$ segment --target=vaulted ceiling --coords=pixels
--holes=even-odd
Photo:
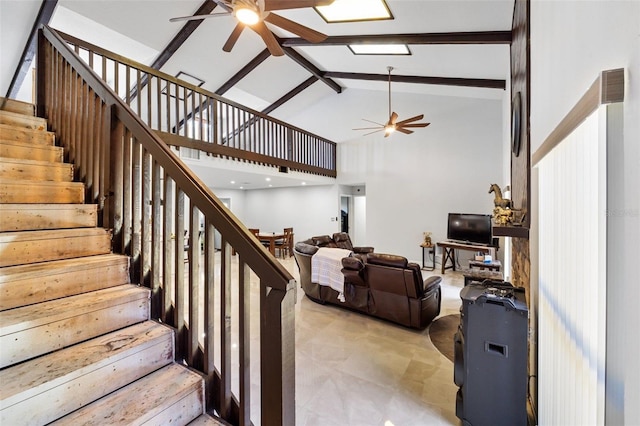
[[[393,66],[391,90],[393,108],[403,117],[416,115],[415,104],[435,102],[442,96],[478,98],[501,101],[509,79],[509,48],[514,0],[431,0],[421,1],[387,0],[393,20],[328,24],[312,9],[281,10],[278,14],[330,36],[324,42],[312,44],[275,26],[270,26],[286,53],[279,57],[269,55],[261,38],[253,31],[243,31],[231,53],[221,50],[236,24],[235,18],[228,16],[188,22],[169,22],[172,17],[222,11],[212,0],[58,0],[50,26],[173,75],[183,72],[203,81],[203,88],[338,142],[356,139],[364,133],[351,130],[364,124],[363,118],[385,121],[387,117],[387,66]],[[22,22],[16,17],[32,15],[41,2],[1,0],[2,36],[17,32],[27,33],[33,22]],[[396,40],[408,43],[411,56],[355,55],[345,44],[353,42],[390,42]],[[6,68],[18,66],[2,61],[2,90],[6,90]],[[411,105],[411,110],[402,111],[404,104]],[[302,118],[310,110],[314,116]]]

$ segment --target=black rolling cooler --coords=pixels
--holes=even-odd
[[[524,289],[513,287],[508,283],[501,284],[492,283],[483,285],[470,285],[462,289],[460,295],[462,300],[461,321],[458,331],[454,337],[455,356],[454,369],[454,382],[459,388],[456,400],[456,416],[461,419],[464,426],[497,426],[502,425],[515,426],[527,424],[526,400],[527,396],[527,355],[528,313]]]

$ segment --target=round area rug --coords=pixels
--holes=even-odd
[[[454,344],[453,337],[460,323],[460,314],[451,314],[436,319],[429,327],[429,335],[432,342],[437,349],[452,362],[454,362]]]

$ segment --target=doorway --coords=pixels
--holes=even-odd
[[[351,209],[352,197],[347,195],[342,195],[340,201],[340,231],[342,232],[349,233],[350,225],[349,221],[350,217],[349,213]]]

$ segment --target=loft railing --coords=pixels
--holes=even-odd
[[[133,109],[149,127],[160,133],[165,141],[171,145],[196,149],[222,157],[294,170],[323,176],[336,177],[336,144],[328,140],[233,102],[206,90],[66,34],[59,34],[68,42],[79,56]]]
[[[207,409],[233,424],[293,425],[295,420],[294,385],[294,323],[295,281],[282,265],[260,244],[246,228],[181,161],[163,140],[142,121],[63,40],[54,30],[44,26],[39,35],[37,77],[37,103],[39,115],[47,118],[75,168],[76,177],[85,182],[87,202],[99,204],[101,225],[113,229],[113,252],[129,255],[132,260],[131,277],[133,282],[149,287],[152,292],[152,317],[176,329],[175,360],[201,372],[206,380],[205,396]],[[259,281],[259,295],[250,295],[250,279],[254,273]],[[216,231],[221,237],[221,251],[216,253]],[[237,272],[232,261],[232,249],[238,254]],[[260,387],[259,395],[251,395],[251,385]],[[183,235],[188,235],[192,243],[186,249]],[[259,323],[251,327],[250,317],[259,318]],[[259,347],[251,346],[249,342],[259,342]]]

